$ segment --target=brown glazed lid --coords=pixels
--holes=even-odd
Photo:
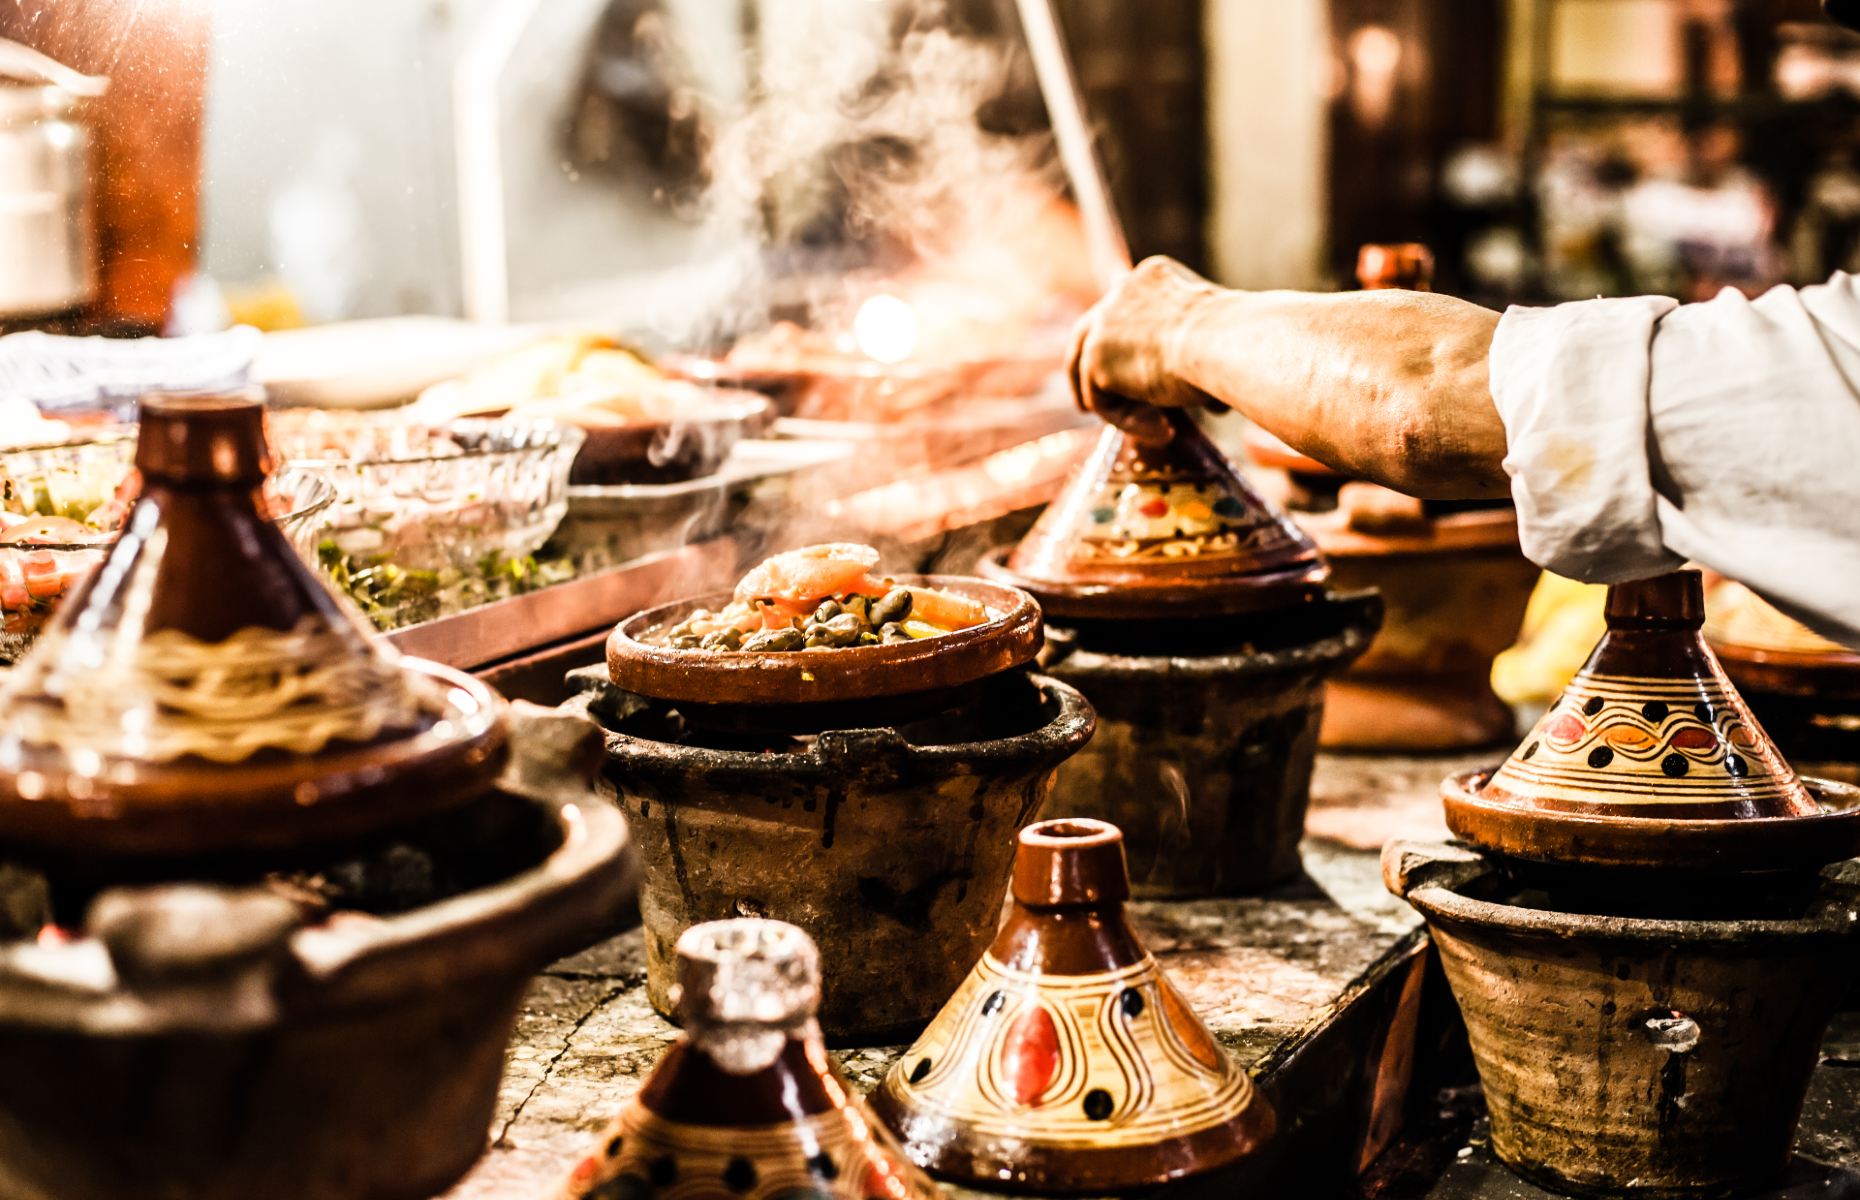
[[[503,759],[502,704],[481,683],[436,665],[401,659],[328,590],[264,513],[260,489],[271,464],[260,401],[244,395],[146,396],[136,456],[143,489],[103,563],[75,591],[0,690],[0,843],[71,856],[188,857],[282,849],[369,833],[471,798],[490,786]]]
[[[1833,812],[1785,762],[1700,636],[1704,613],[1700,574],[1687,570],[1610,587],[1605,610],[1607,631],[1581,670],[1507,761],[1489,775],[1449,780],[1445,792],[1447,824],[1457,836],[1483,849],[1529,861],[1600,867],[1651,864],[1679,868],[1690,854],[1699,869],[1732,870],[1764,858],[1767,869],[1779,869],[1770,850],[1773,839],[1805,838],[1816,865],[1860,853],[1853,814]]]
[[[1129,889],[1120,831],[1101,821],[1068,818],[1035,824],[1020,831],[1008,919],[982,960],[872,1096],[874,1111],[899,1135],[911,1157],[942,1179],[1010,1190],[1096,1194],[1159,1184],[1225,1166],[1252,1154],[1272,1136],[1276,1121],[1269,1103],[1215,1040],[1137,938],[1122,909]]]
[[[1166,414],[1173,436],[1164,444],[1146,444],[1114,426],[1107,426],[1093,452],[1077,469],[1025,538],[1008,554],[998,550],[984,564],[984,572],[1030,591],[1050,616],[1079,619],[1214,616],[1281,610],[1319,593],[1329,571],[1312,539],[1259,495],[1188,414],[1172,410]]]
[[[602,1135],[594,1151],[573,1169],[561,1200],[582,1200],[593,1196],[670,1194],[764,1198],[810,1195],[865,1200],[934,1200],[938,1190],[907,1158],[832,1068],[815,1017],[819,996],[818,953],[804,931],[783,922],[750,918],[699,924],[681,935],[676,945],[678,1008],[687,1036],[664,1053],[645,1085]]]

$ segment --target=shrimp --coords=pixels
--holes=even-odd
[[[987,622],[991,618],[986,606],[967,597],[946,591],[923,587],[910,587],[912,602],[910,613],[912,618],[951,631],[967,628]]]
[[[773,600],[800,606],[830,596],[852,593],[882,594],[884,588],[868,579],[869,572],[879,564],[880,556],[873,547],[848,543],[832,543],[806,547],[775,555],[748,572],[737,585],[734,594],[737,600]]]

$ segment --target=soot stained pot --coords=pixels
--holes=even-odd
[[[795,737],[741,733],[689,725],[672,704],[620,691],[597,668],[571,677],[585,690],[567,706],[594,716],[606,730],[607,772],[641,852],[649,998],[661,1014],[673,1015],[673,944],[694,923],[743,916],[767,916],[802,927],[819,946],[824,984],[819,1020],[829,1040],[874,1042],[911,1035],[934,1014],[993,935],[1012,862],[1015,831],[1033,817],[1050,790],[1055,769],[1092,736],[1093,711],[1076,689],[1017,669],[987,679],[957,708],[890,727],[842,729]]]
[[[1050,631],[1039,669],[1085,693],[1099,715],[1098,731],[1084,750],[1063,765],[1045,816],[1102,817],[1123,829],[1134,894],[1141,898],[1218,896],[1255,891],[1296,877],[1327,679],[1369,646],[1380,609],[1373,593],[1315,601],[1251,627],[1218,620],[1172,622],[1146,638],[1123,624],[1082,624]]]
[[[1063,769],[1046,815],[1104,819],[1119,825],[1129,843],[1136,894],[1147,897],[1200,897],[1257,891],[1295,875],[1324,700],[1323,682],[1366,651],[1382,615],[1374,594],[1341,595],[1326,586],[1329,568],[1307,535],[1259,497],[1189,416],[1168,415],[1169,441],[1151,445],[1112,427],[1024,540],[985,559],[983,572],[1032,592],[1055,625],[1041,668],[1082,690],[1100,714],[1100,729],[1090,746]]]
[[[511,760],[492,795],[438,818],[476,885],[394,915],[339,914],[309,926],[300,905],[266,886],[177,883],[105,891],[73,936],[34,941],[28,928],[0,948],[0,1192],[18,1200],[119,1200],[130,1195],[185,1200],[413,1200],[442,1191],[465,1172],[483,1148],[519,1003],[534,971],[619,926],[627,912],[635,871],[623,821],[590,782],[600,745],[586,722],[520,708],[513,719]]]
[[[1517,1173],[1554,1190],[1585,1195],[1712,1196],[1746,1192],[1770,1182],[1785,1169],[1821,1038],[1853,970],[1860,872],[1848,863],[1821,878],[1812,897],[1788,910],[1751,918],[1649,919],[1564,911],[1506,893],[1498,864],[1466,848],[1396,841],[1383,850],[1384,882],[1423,914],[1463,1016],[1490,1111],[1492,1148]]]

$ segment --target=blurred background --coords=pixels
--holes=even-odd
[[[949,24],[1004,47],[997,59],[921,63],[949,94],[864,129],[809,129],[794,116],[855,115],[871,72],[846,68],[848,25],[906,21],[891,4],[797,5],[785,0],[64,0],[0,6],[0,33],[112,82],[78,117],[94,125],[100,173],[93,201],[100,289],[85,305],[85,329],[198,331],[238,320],[268,328],[410,312],[524,320],[596,315],[690,339],[689,313],[742,279],[718,268],[744,230],[718,220],[719,195],[759,209],[759,233],[825,265],[856,201],[829,195],[831,181],[904,174],[900,120],[929,137],[966,107],[989,134],[1030,130],[1045,121],[1010,0],[950,0]],[[1436,251],[1436,287],[1493,303],[1657,291],[1689,296],[1817,279],[1852,263],[1860,246],[1860,39],[1827,25],[1811,0],[1057,0],[1113,194],[1137,254],[1170,253],[1232,285],[1322,288],[1350,285],[1360,243],[1422,240]],[[943,226],[971,183],[987,217],[1034,228],[1053,214],[999,201],[1000,166],[969,144],[938,147]],[[832,103],[791,102],[761,125],[740,118],[784,89]],[[1030,234],[1028,270],[1066,268]],[[1026,181],[1059,178],[1027,159]],[[679,316],[667,295],[699,296]],[[796,185],[797,163],[826,168]]]

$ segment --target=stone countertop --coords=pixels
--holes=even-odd
[[[1222,1043],[1248,1065],[1258,1063],[1324,1017],[1378,963],[1419,925],[1412,911],[1386,893],[1380,882],[1377,848],[1390,836],[1444,837],[1436,794],[1440,777],[1492,757],[1407,759],[1323,756],[1314,783],[1311,834],[1302,848],[1307,878],[1263,898],[1132,904],[1132,917],[1158,958]],[[532,986],[513,1039],[488,1152],[447,1200],[515,1200],[547,1196],[643,1079],[678,1031],[651,1010],[645,998],[643,940],[636,930],[551,966]],[[888,1046],[835,1051],[835,1057],[856,1087],[869,1091],[906,1047]]]

